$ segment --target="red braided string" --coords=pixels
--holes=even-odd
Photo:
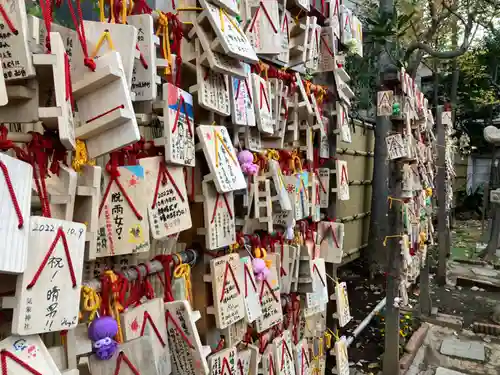
[[[262,8],[263,11],[272,27],[274,31],[274,33],[278,33],[278,30],[274,24],[265,6],[261,0],[260,3],[259,7],[256,12],[252,23],[250,28],[249,31],[252,32],[260,9]]]
[[[119,356],[118,354],[115,370],[114,375],[119,375],[122,361],[124,361],[134,375],[141,375],[139,371],[137,369],[131,362],[126,354],[122,351],[120,351]]]
[[[65,79],[66,97],[66,101],[70,100],[71,107],[73,111],[74,109],[74,103],[72,91],[71,66],[70,68],[69,56],[66,52],[64,56],[65,58]]]
[[[214,207],[213,214],[211,219],[211,223],[213,223],[215,219],[218,207],[219,198],[221,194],[217,192],[216,201]],[[226,207],[231,219],[233,218],[232,210],[231,210],[225,193],[222,194],[222,195],[226,205]]]
[[[263,105],[262,98],[264,97],[268,111],[270,111],[270,107],[269,102],[267,97],[267,93],[265,91],[264,85],[261,81],[260,86],[260,109],[262,109],[262,103]]]
[[[70,253],[66,237],[61,225],[61,227],[59,227],[56,235],[51,245],[37,271],[34,276],[32,280],[27,287],[28,290],[34,286],[38,280],[50,257],[56,246],[59,240],[62,240],[63,246],[67,261],[73,288],[75,288],[77,284],[76,278]]]
[[[276,302],[279,302],[277,297],[275,293],[269,284],[266,278],[262,282],[261,286],[260,297],[260,302],[262,303],[263,296],[264,292],[264,286],[267,286],[268,289],[271,293],[273,297]]]
[[[11,31],[14,35],[18,35],[19,32],[18,31],[15,27],[12,21],[8,16],[2,4],[0,4],[0,13],[4,19],[5,22]]]
[[[7,186],[11,199],[13,205],[16,212],[16,214],[18,218],[18,229],[22,229],[24,222],[23,218],[18,202],[12,183],[7,167],[4,162],[0,160],[0,167],[2,170]]]
[[[140,336],[143,336],[145,331],[146,323],[147,322],[149,322],[162,346],[163,347],[167,346],[166,345],[166,344],[153,320],[148,311],[145,311],[144,314],[142,327]]]
[[[131,14],[135,15],[140,14],[151,14],[152,12],[152,10],[147,3],[146,0],[136,0],[134,3],[134,5]]]
[[[20,366],[34,375],[44,375],[38,371],[7,350],[3,349],[0,353],[1,359],[2,375],[6,375],[8,374],[7,363],[7,358],[9,358],[15,362]]]
[[[138,44],[136,44],[136,50],[139,51],[141,64],[143,65],[144,69],[148,70],[148,65],[146,60],[143,54],[140,49]]]
[[[175,265],[175,261],[172,255],[158,255],[153,259],[162,263],[163,268],[165,277],[164,278],[164,302],[171,302],[175,300],[173,296],[172,287],[171,289],[172,270]]]
[[[76,0],[77,7],[78,19],[75,13],[72,2],[74,0],[68,0],[68,5],[78,37],[81,45],[84,56],[84,65],[93,71],[96,69],[96,65],[93,59],[89,57],[84,25],[83,24],[83,17],[80,2],[80,0]]]
[[[244,278],[245,284],[245,299],[248,295],[248,285],[247,280],[250,279],[251,283],[256,294],[257,290],[257,288],[255,283],[250,272],[246,263],[244,264],[245,280]]]
[[[226,284],[228,273],[230,271],[232,277],[236,287],[238,293],[240,293],[240,289],[236,278],[233,270],[229,262],[226,262],[226,265],[224,277],[222,285],[222,291],[221,295],[220,300],[222,303],[225,294]]]
[[[52,1],[50,0],[40,0],[39,2],[41,9],[46,29],[46,42],[45,46],[49,54],[51,51],[50,37],[52,18]]]
[[[190,136],[194,136],[191,129],[191,125],[188,112],[187,110],[187,106],[183,96],[181,95],[177,103],[176,117],[175,118],[174,125],[172,129],[172,133],[174,133],[177,128],[178,122],[180,115],[181,104],[183,107],[185,116],[188,129]]]
[[[124,109],[125,107],[123,104],[118,106],[117,106],[106,111],[98,115],[87,120],[86,123],[87,124],[98,119],[102,117],[119,109]]]

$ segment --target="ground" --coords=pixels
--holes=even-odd
[[[486,266],[480,265],[469,265],[454,262],[463,258],[472,259],[477,259],[477,254],[481,249],[481,245],[476,245],[482,241],[481,222],[476,220],[457,221],[452,232],[452,250],[448,269],[449,273],[449,282],[446,286],[438,287],[434,281],[437,262],[436,252],[430,252],[431,262],[431,294],[433,306],[438,308],[439,312],[462,317],[464,322],[463,328],[467,330],[471,328],[474,322],[487,323],[492,323],[491,316],[494,308],[500,304],[500,297],[499,288],[471,284],[461,287],[463,279],[458,278],[458,286],[456,274],[472,271],[478,272]],[[355,262],[341,269],[340,279],[347,282],[352,316],[354,320],[340,332],[347,337],[384,296],[385,278],[381,277],[370,281],[365,277],[363,266],[360,262]],[[383,353],[383,323],[379,316],[370,324],[354,342],[349,349],[350,367],[366,374],[380,372],[381,357]],[[414,369],[413,375],[433,375],[439,366],[438,362],[427,359],[428,355],[435,359],[441,357],[432,354],[431,346],[426,340],[425,366]],[[451,330],[442,332],[433,328],[434,340],[442,339],[446,335],[458,335]],[[410,297],[410,308],[418,308],[418,288]],[[491,279],[500,285],[500,271],[495,271],[494,266],[487,266],[487,272],[495,272],[499,274]],[[488,345],[497,345],[494,350],[500,350],[500,341],[487,337]],[[490,374],[482,368],[478,373],[476,368],[466,374]],[[441,358],[445,368],[455,368],[449,364],[447,359]],[[483,340],[481,336],[472,334],[473,340]],[[491,373],[500,374],[500,368],[492,365],[496,372]],[[438,375],[447,375],[441,369]],[[487,354],[488,362],[492,355]]]

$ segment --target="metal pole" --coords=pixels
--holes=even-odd
[[[347,340],[347,346],[349,347],[355,339],[368,325],[376,314],[386,306],[386,298],[383,298],[375,307],[356,328],[352,333],[352,334]]]
[[[437,106],[436,111],[437,144],[438,160],[437,182],[438,218],[438,238],[439,260],[437,274],[437,283],[440,285],[446,285],[446,265],[448,252],[447,245],[448,241],[447,240],[448,220],[446,210],[446,161],[445,138],[446,137],[444,125],[442,123],[443,106]]]
[[[137,269],[140,273],[140,277],[143,277],[156,274],[164,270],[163,266],[161,262],[156,260],[153,260],[148,262],[140,264],[138,266],[121,271],[121,275],[122,275],[129,281],[133,281],[138,279],[138,274]],[[192,249],[185,249],[187,250],[177,253],[173,260],[177,260],[177,255],[180,256],[183,263],[195,264],[200,257],[199,251]],[[91,279],[93,280],[84,281],[82,285],[90,287],[96,291],[99,292],[101,288],[101,279]]]

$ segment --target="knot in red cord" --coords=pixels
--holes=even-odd
[[[152,10],[147,3],[146,0],[136,0],[133,7],[132,12],[131,14],[135,15],[140,14],[151,14],[152,12]]]
[[[86,58],[84,58],[84,65],[93,71],[97,70],[96,69],[96,64],[94,60],[92,58],[88,57]]]

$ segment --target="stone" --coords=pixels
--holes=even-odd
[[[435,375],[467,375],[467,374],[460,372],[452,370],[447,369],[442,367],[440,367],[436,369]]]
[[[449,337],[443,340],[440,350],[441,354],[460,358],[464,359],[473,360],[484,362],[485,360],[485,348],[483,342],[472,341],[463,339],[459,339],[454,337]]]
[[[405,347],[406,352],[410,353],[414,353],[415,352],[419,349],[423,342],[429,328],[429,324],[427,323],[423,323],[412,335]]]
[[[488,277],[498,277],[499,275],[498,271],[484,268],[472,268],[472,272],[476,274],[476,275]]]

